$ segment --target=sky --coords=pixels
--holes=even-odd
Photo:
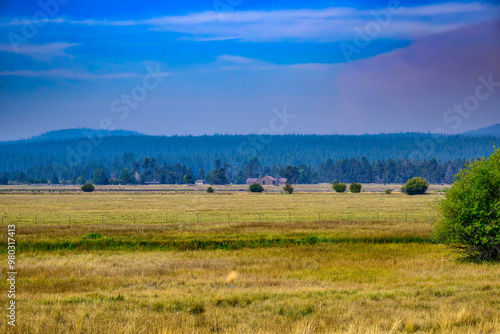
[[[396,132],[419,132],[458,133],[500,123],[500,4],[496,1],[471,2],[413,1],[260,1],[244,0],[176,1],[86,1],[64,0],[14,1],[0,1],[0,141],[26,138],[52,130],[81,127],[131,130],[154,135],[244,134],[252,133],[353,134]]]

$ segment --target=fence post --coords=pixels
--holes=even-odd
[[[37,213],[35,213],[35,225],[37,225]],[[3,224],[3,213],[2,215],[2,226]]]
[[[133,214],[133,222],[135,225],[136,222],[135,211]]]
[[[69,227],[71,224],[71,215],[69,212],[68,221]]]
[[[101,213],[101,225],[103,225],[103,213]]]
[[[406,212],[406,218],[405,218],[407,222],[408,220],[408,214],[406,210],[405,214]]]
[[[259,224],[261,221],[261,213],[259,210]]]
[[[227,212],[227,218],[229,224],[230,222],[230,214],[228,210]]]
[[[321,222],[321,218],[319,210],[318,213],[318,222]]]
[[[169,213],[165,212],[165,222],[168,223],[168,214]]]
[[[379,210],[377,210],[377,221],[379,221]]]
[[[197,212],[196,216],[197,214],[197,223],[199,223],[199,212]]]
[[[289,212],[289,222],[291,222],[291,213],[289,210],[288,214]]]

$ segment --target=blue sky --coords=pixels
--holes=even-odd
[[[47,1],[2,1],[0,7],[0,141],[28,137],[53,129],[79,127],[128,129],[154,135],[232,133],[283,133],[346,133],[350,134],[412,131],[456,133],[500,122],[500,86],[500,50],[499,5],[495,2],[383,1],[264,1],[232,0],[168,2],[98,1],[51,0]],[[277,112],[294,115],[279,130],[269,126]],[[476,97],[477,86],[485,81],[490,81],[489,86],[480,88],[485,98]]]

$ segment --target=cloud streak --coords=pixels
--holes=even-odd
[[[88,72],[71,70],[69,69],[51,69],[49,70],[42,70],[38,71],[28,70],[6,71],[0,72],[0,76],[14,76],[31,78],[54,79],[63,79],[86,80],[113,79],[121,79],[140,78],[144,77],[144,73],[125,72],[115,73],[97,74]],[[169,76],[170,73],[166,72],[161,72],[156,75],[162,77]]]
[[[362,10],[345,7],[314,9],[236,11],[224,13],[223,18],[217,11],[206,11],[181,15],[156,17],[147,19],[127,20],[104,20],[92,19],[76,20],[59,18],[47,22],[55,24],[65,24],[89,26],[104,26],[119,27],[144,26],[151,30],[182,34],[181,39],[201,41],[226,40],[263,41],[291,40],[328,42],[352,39],[355,34],[354,28],[362,26],[375,19],[385,8],[370,10]],[[383,29],[380,37],[411,38],[452,30],[498,18],[499,6],[477,2],[436,4],[410,7],[403,1],[397,14],[392,17],[391,24]],[[0,25],[21,25],[22,21],[16,19],[0,23]]]
[[[5,44],[0,44],[0,52],[16,53],[26,55],[32,57],[36,59],[42,57],[42,58],[49,57],[70,57],[70,55],[66,53],[67,49],[80,44],[78,43],[54,42],[56,43],[43,44],[39,45],[27,44],[23,44],[18,46],[16,52],[11,45]]]

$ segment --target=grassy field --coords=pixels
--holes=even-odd
[[[5,223],[17,222],[18,304],[18,333],[380,333],[500,333],[500,266],[496,264],[475,264],[456,262],[449,250],[431,239],[433,214],[430,205],[443,195],[410,196],[365,193],[355,194],[300,193],[291,195],[271,194],[188,194],[184,193],[146,194],[95,193],[91,194],[0,194],[0,212],[4,213]],[[2,228],[2,258],[6,261],[4,224]],[[35,211],[41,218],[35,226],[32,217]],[[1,291],[7,291],[7,283],[4,279],[0,283]],[[0,298],[3,306],[7,303],[6,292]],[[163,212],[168,212],[168,220],[162,222]],[[10,328],[2,327],[2,332],[13,332]],[[74,221],[68,225],[68,212]],[[136,213],[136,224],[131,218]]]
[[[134,223],[134,217],[136,223],[154,223],[158,224],[204,222],[258,222],[271,221],[358,220],[377,220],[377,211],[379,220],[407,220],[428,221],[434,218],[435,214],[432,210],[431,204],[443,195],[435,194],[413,197],[395,193],[389,195],[382,193],[339,194],[335,193],[298,193],[290,196],[281,194],[259,194],[244,192],[212,194],[202,193],[168,193],[43,193],[39,194],[25,193],[8,193],[0,194],[0,211],[4,216],[4,222],[14,221],[19,224],[96,224]]]

